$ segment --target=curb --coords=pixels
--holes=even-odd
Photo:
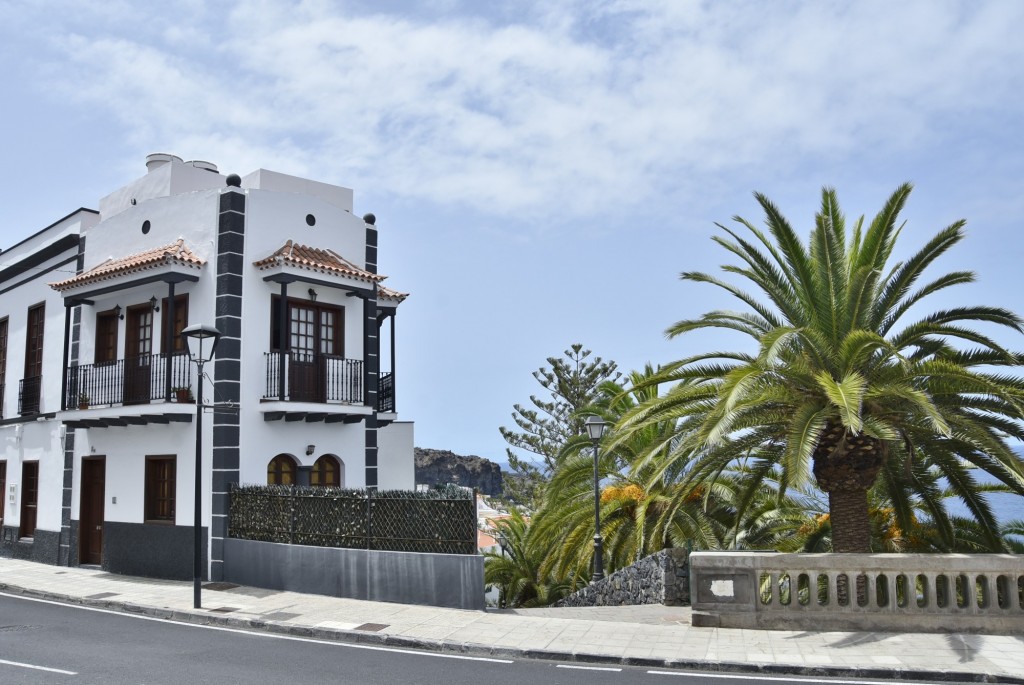
[[[835,677],[888,680],[1024,684],[1024,677],[985,674],[973,672],[911,670],[880,667],[803,666],[782,664],[754,664],[743,662],[678,660],[642,657],[621,657],[594,653],[497,647],[484,644],[390,635],[358,631],[286,624],[277,622],[212,615],[205,613],[157,608],[128,602],[86,598],[35,590],[0,582],[0,592],[31,598],[188,624],[221,627],[346,643],[508,659],[514,658],[587,664],[598,664],[722,673],[737,673],[753,675],[785,675],[809,677]]]

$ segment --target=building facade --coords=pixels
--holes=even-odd
[[[406,295],[386,288],[377,269],[377,230],[374,216],[355,217],[350,189],[260,169],[242,178],[220,174],[214,165],[161,154],[147,157],[147,174],[100,200],[99,211],[79,210],[0,255],[0,392],[4,392],[0,425],[0,481],[4,494],[0,554],[60,564],[97,564],[113,572],[172,578],[191,578],[198,421],[202,421],[200,481],[204,566],[210,579],[221,579],[232,483],[290,483],[364,488],[413,489],[413,424],[399,420],[395,408],[395,314]],[[215,356],[199,379],[180,332],[197,323],[214,325],[221,334]]]

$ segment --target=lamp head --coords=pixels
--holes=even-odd
[[[193,362],[207,362],[213,358],[221,334],[217,328],[207,324],[196,324],[186,328],[180,333],[189,351],[189,354]]]
[[[595,415],[589,415],[585,421],[585,427],[588,435],[592,441],[599,441],[603,435],[607,426],[607,423],[599,417]]]

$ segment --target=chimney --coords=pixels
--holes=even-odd
[[[195,168],[210,171],[216,173],[218,172],[218,168],[216,164],[210,162],[199,160],[192,160],[184,163]]]
[[[155,170],[173,161],[182,162],[182,159],[176,155],[164,153],[155,153],[147,155],[146,160],[147,173]]]

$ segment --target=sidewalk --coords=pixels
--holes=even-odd
[[[180,621],[253,629],[325,639],[483,655],[710,671],[736,671],[801,675],[1024,683],[1024,636],[766,631],[690,627],[689,609],[657,606],[491,610],[484,612],[362,601],[213,583],[204,584],[202,609],[192,610],[192,583],[114,575],[97,569],[60,567],[0,558],[0,591],[9,593]]]

